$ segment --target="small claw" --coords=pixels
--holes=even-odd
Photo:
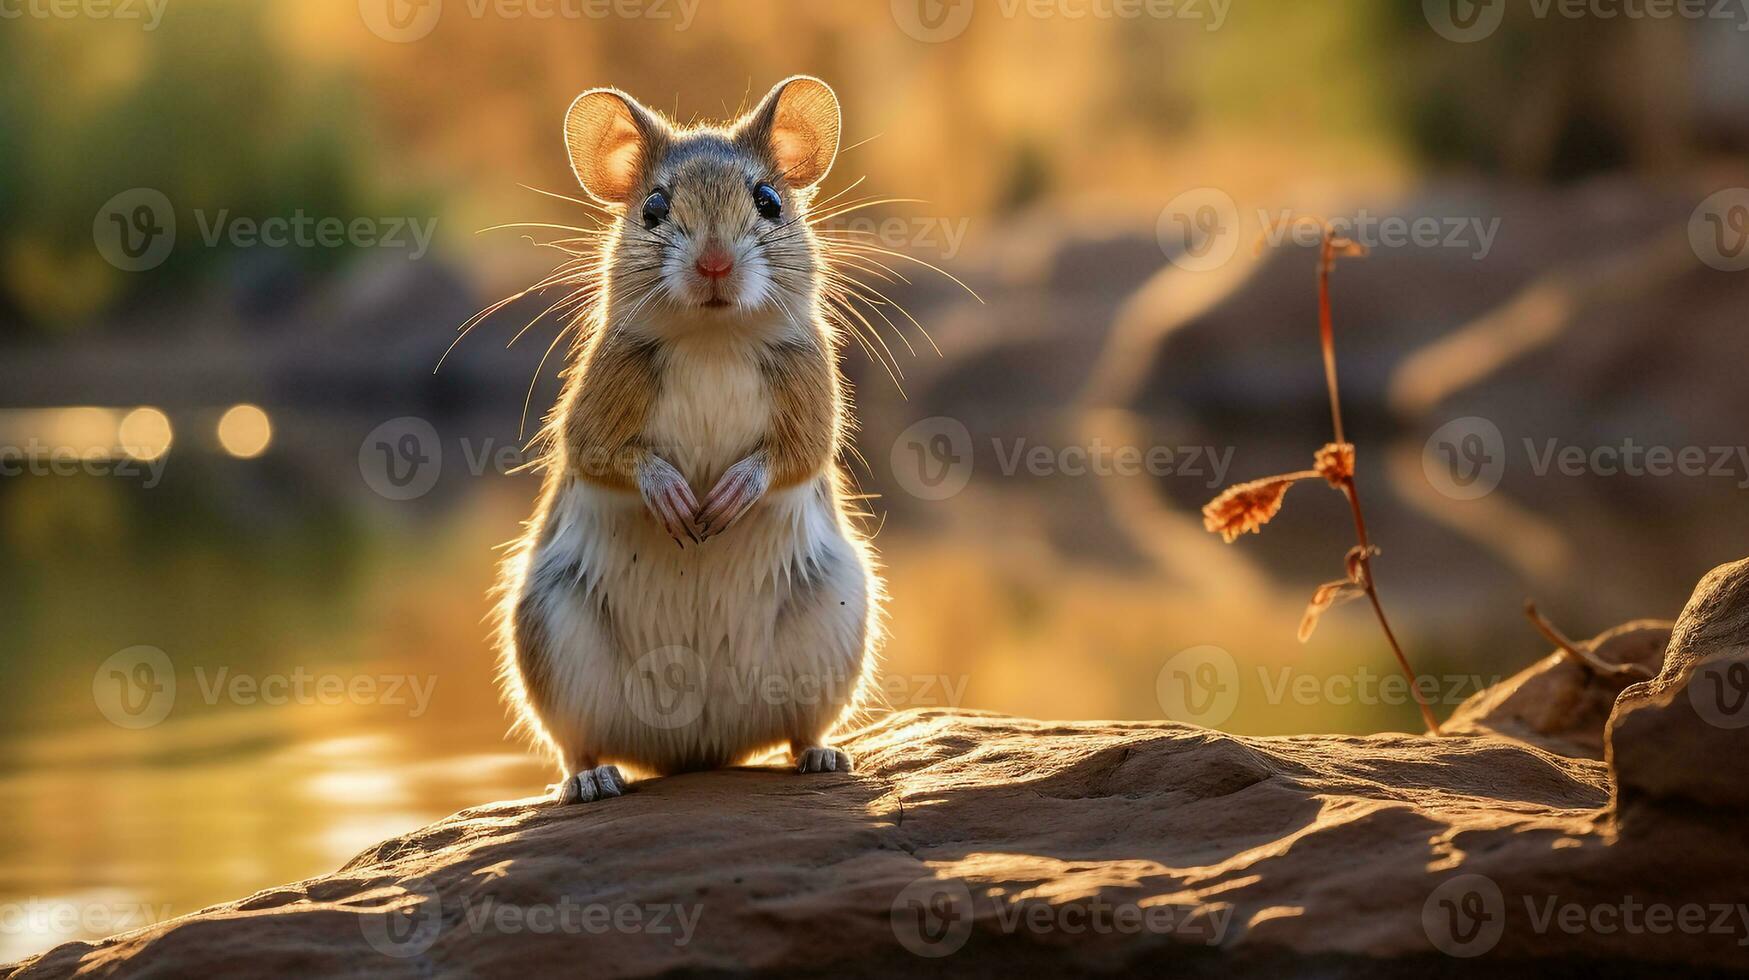
[[[810,747],[797,754],[797,773],[851,772],[854,766],[849,755],[839,750],[827,747]]]
[[[679,547],[684,548],[684,537],[697,543],[702,540],[694,526],[693,516],[697,509],[696,499],[690,487],[676,469],[663,461],[655,460],[641,479],[640,484],[647,508]]]
[[[615,766],[606,765],[588,769],[581,770],[568,777],[559,787],[558,802],[561,806],[593,802],[603,799],[622,796],[627,790],[627,784],[623,776]]]
[[[749,458],[731,468],[708,494],[696,517],[706,538],[722,533],[735,525],[765,493],[766,477],[762,463],[755,458]]]

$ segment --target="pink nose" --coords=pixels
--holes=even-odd
[[[711,248],[702,253],[696,261],[696,268],[700,275],[712,280],[720,279],[728,275],[733,270],[733,260],[726,251],[718,248]]]

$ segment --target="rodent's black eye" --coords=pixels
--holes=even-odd
[[[669,201],[665,193],[659,190],[652,193],[644,203],[642,211],[642,219],[646,229],[653,229],[668,217],[670,209]]]
[[[761,183],[756,185],[753,192],[756,208],[761,217],[770,221],[776,221],[780,219],[782,212],[782,204],[781,197],[774,187],[768,183]]]

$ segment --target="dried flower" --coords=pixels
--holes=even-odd
[[[1315,453],[1314,469],[1320,475],[1333,487],[1340,488],[1354,476],[1356,456],[1354,444],[1348,443],[1329,443]]]
[[[1211,532],[1220,533],[1226,543],[1231,543],[1244,533],[1257,532],[1279,512],[1288,489],[1298,481],[1319,475],[1310,471],[1256,480],[1231,487],[1203,508],[1205,528]]]

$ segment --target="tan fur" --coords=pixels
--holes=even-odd
[[[650,448],[641,441],[652,402],[661,386],[657,345],[614,330],[601,330],[581,356],[580,362],[568,380],[561,411],[562,437],[558,450],[564,459],[563,471],[590,482],[619,489],[635,489],[637,468]]]
[[[837,365],[821,343],[782,344],[766,350],[760,364],[772,397],[772,427],[765,441],[773,488],[780,489],[800,484],[821,472],[835,458],[845,407]]]

